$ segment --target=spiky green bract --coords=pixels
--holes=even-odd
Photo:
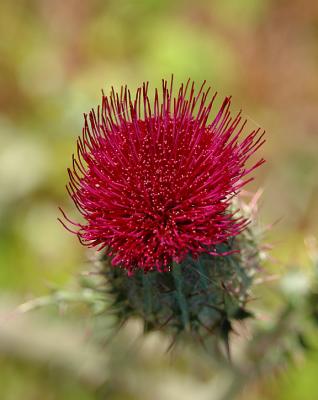
[[[190,255],[180,264],[174,265],[170,272],[161,272],[153,271],[146,274],[142,271],[136,271],[134,275],[128,276],[126,271],[112,266],[109,259],[103,259],[103,274],[107,280],[108,289],[112,299],[113,309],[117,317],[118,322],[122,323],[131,317],[140,317],[144,322],[144,331],[161,330],[176,337],[186,334],[204,341],[206,337],[213,335],[218,336],[228,344],[229,335],[232,329],[232,323],[236,320],[240,320],[253,316],[246,308],[254,273],[259,269],[260,259],[260,254],[256,239],[252,229],[248,227],[244,232],[227,242],[218,246],[219,254],[235,251],[231,254],[216,256],[201,254],[199,258],[194,259]]]

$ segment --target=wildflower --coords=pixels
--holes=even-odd
[[[164,80],[161,93],[155,89],[153,102],[148,91],[148,83],[144,83],[133,97],[127,87],[122,87],[119,94],[113,88],[109,97],[103,94],[101,106],[84,116],[84,126],[82,135],[77,142],[77,156],[73,158],[72,168],[68,170],[70,179],[67,189],[77,208],[84,218],[84,222],[73,222],[63,213],[66,221],[74,227],[66,227],[78,236],[82,244],[102,250],[110,258],[113,265],[124,268],[131,274],[135,271],[169,271],[174,264],[180,264],[190,255],[194,260],[204,253],[211,256],[220,255],[219,246],[238,235],[246,228],[247,220],[233,211],[232,200],[244,185],[251,180],[250,173],[265,161],[261,159],[247,168],[246,162],[263,143],[263,135],[258,128],[242,138],[246,122],[239,113],[232,118],[230,110],[231,99],[226,97],[212,122],[210,116],[216,94],[209,98],[210,88],[206,88],[205,81],[197,91],[192,81],[180,86],[175,97],[171,80],[170,85]],[[231,249],[221,254],[231,253]]]

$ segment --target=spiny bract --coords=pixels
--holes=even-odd
[[[260,269],[260,263],[263,255],[259,243],[259,233],[257,228],[253,222],[249,227],[235,237],[225,243],[217,245],[217,251],[221,254],[225,252],[232,252],[225,256],[216,256],[206,253],[195,259],[188,255],[181,264],[175,265],[170,272],[161,272],[155,271],[145,274],[141,271],[136,271],[133,276],[129,276],[122,270],[111,266],[109,257],[103,257],[99,268],[101,273],[106,279],[106,293],[108,293],[116,319],[116,323],[120,325],[132,317],[138,317],[143,321],[145,332],[156,330],[160,330],[175,337],[192,337],[202,343],[209,337],[219,338],[229,345],[229,338],[234,321],[239,321],[252,316],[246,307],[251,295],[251,287],[254,276]],[[244,206],[245,212],[249,212],[248,206]]]

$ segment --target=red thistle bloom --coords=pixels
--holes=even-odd
[[[262,145],[263,141],[258,128],[241,140],[246,121],[242,120],[240,113],[232,118],[230,112],[230,98],[226,98],[213,121],[208,122],[214,98],[208,100],[209,88],[205,90],[205,82],[196,93],[194,84],[189,81],[180,86],[177,97],[172,94],[172,79],[170,86],[163,80],[162,99],[156,88],[152,106],[148,93],[148,82],[138,89],[134,98],[125,86],[117,94],[113,88],[109,97],[103,94],[101,106],[84,116],[85,120],[82,136],[77,140],[77,158],[73,157],[73,168],[68,170],[70,179],[68,191],[86,223],[77,223],[63,217],[76,228],[70,230],[75,233],[83,244],[105,250],[112,259],[112,263],[125,268],[130,272],[137,269],[163,271],[169,269],[173,262],[180,263],[188,254],[195,258],[201,253],[217,254],[216,245],[225,242],[242,231],[246,225],[247,221],[234,215],[230,210],[231,200],[249,180],[244,177],[264,162],[263,158],[248,169],[245,165],[250,156]]]

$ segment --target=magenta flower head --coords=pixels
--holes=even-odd
[[[82,136],[77,140],[77,156],[73,158],[72,168],[68,170],[70,179],[67,190],[85,221],[74,222],[64,215],[68,229],[77,235],[82,244],[104,251],[114,265],[125,269],[130,273],[140,270],[145,272],[155,270],[161,272],[169,271],[175,263],[179,265],[189,254],[194,260],[202,254],[219,255],[218,246],[239,234],[247,225],[247,220],[236,213],[232,206],[232,199],[251,178],[250,173],[265,161],[260,160],[250,166],[246,166],[250,157],[264,142],[262,133],[257,129],[242,137],[246,123],[240,113],[232,117],[230,110],[231,99],[227,97],[214,117],[210,117],[216,93],[209,98],[210,88],[205,88],[205,82],[197,91],[193,82],[184,83],[174,93],[172,78],[170,83],[163,81],[161,90],[155,90],[152,97],[148,92],[148,82],[138,88],[134,97],[125,86],[117,94],[113,88],[109,96],[102,95],[102,105],[85,116]]]

